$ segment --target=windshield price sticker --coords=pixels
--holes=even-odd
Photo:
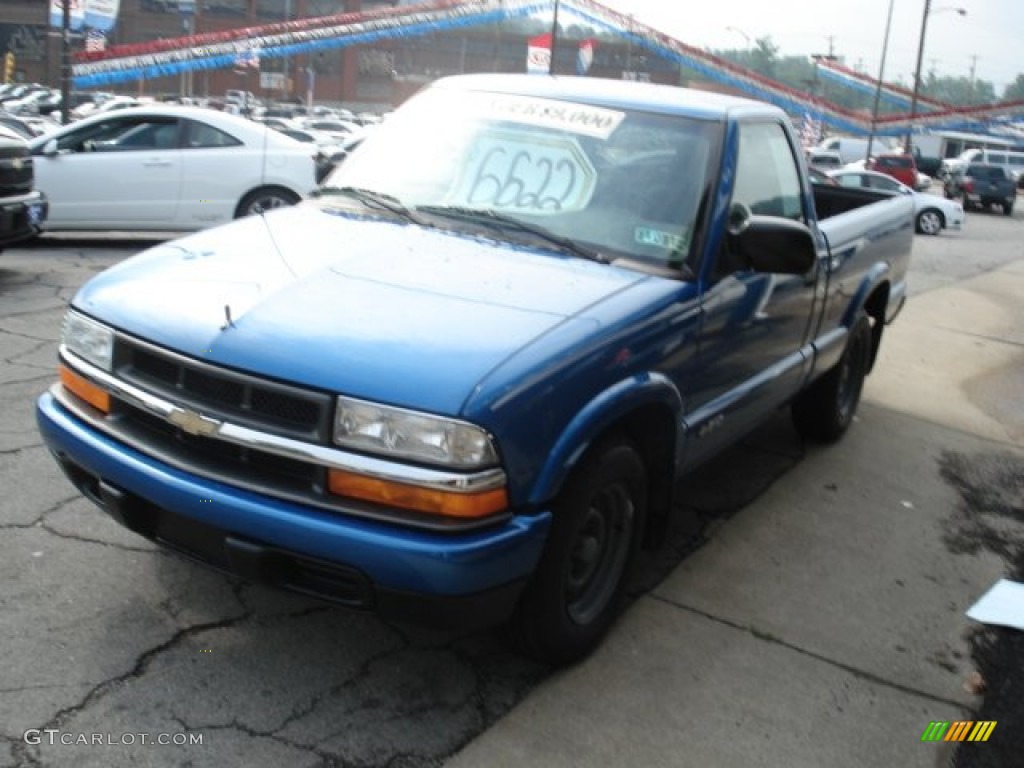
[[[480,94],[478,98],[473,100],[472,109],[476,116],[493,121],[506,121],[546,128],[607,140],[625,118],[624,112],[584,104],[537,98]]]
[[[584,209],[590,201],[595,185],[596,171],[574,138],[562,136],[538,136],[517,132],[488,131],[476,138],[449,199],[449,204],[470,207],[481,207],[539,215],[572,212]]]

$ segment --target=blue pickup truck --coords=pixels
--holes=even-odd
[[[59,349],[59,381],[37,401],[38,426],[61,467],[80,491],[131,530],[225,571],[396,619],[452,626],[504,625],[527,653],[560,664],[582,657],[596,645],[617,614],[627,574],[640,549],[657,545],[685,472],[735,441],[784,405],[807,438],[835,441],[849,426],[884,332],[904,302],[914,216],[909,198],[809,183],[799,146],[783,112],[763,103],[670,87],[589,79],[491,75],[443,79],[404,104],[303,203],[159,245],[89,280],[70,303]]]

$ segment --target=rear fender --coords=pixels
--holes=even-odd
[[[886,286],[891,276],[891,270],[888,264],[883,262],[875,265],[867,272],[851,298],[838,326],[818,337],[814,343],[816,356],[815,371],[820,374],[832,369],[839,362],[845,348],[848,334],[862,311],[879,289],[888,293]],[[872,365],[879,344],[883,322],[876,322],[873,331]],[[871,307],[870,312],[877,319],[884,319],[884,314],[880,317],[875,314],[875,307]]]
[[[852,328],[868,300],[881,285],[891,281],[891,269],[889,263],[876,263],[865,275],[856,291],[850,300],[842,320],[842,325],[847,329]]]

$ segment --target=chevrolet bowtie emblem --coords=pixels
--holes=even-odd
[[[217,433],[222,425],[220,421],[206,417],[194,411],[182,409],[178,409],[168,415],[167,420],[188,434],[196,436],[211,436]]]
[[[20,158],[14,158],[11,163],[14,170],[19,170],[23,167],[24,163]]]

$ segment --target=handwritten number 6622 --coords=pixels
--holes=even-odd
[[[563,158],[555,162],[546,157],[534,158],[528,150],[518,150],[503,170],[509,151],[502,147],[496,147],[487,152],[471,185],[468,200],[470,204],[489,204],[499,208],[512,208],[560,211],[573,192],[577,181],[577,169],[569,159]]]

